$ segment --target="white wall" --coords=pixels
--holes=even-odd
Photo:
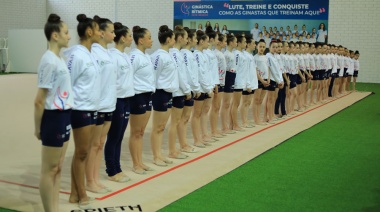
[[[0,37],[8,37],[8,30],[13,29],[37,29],[42,27],[46,20],[46,0],[0,0]]]
[[[173,24],[173,0],[146,0],[142,1],[126,0],[78,0],[74,1],[70,0],[48,0],[47,7],[47,14],[56,13],[60,15],[63,20],[67,23],[70,29],[76,29],[77,23],[76,17],[79,13],[83,13],[90,17],[97,15],[101,17],[109,18],[113,22],[118,21],[132,29],[135,24],[150,30],[152,34],[152,38],[154,41],[152,49],[147,52],[151,53],[160,46],[157,37],[158,29],[160,25],[167,24],[170,28]],[[77,31],[71,31],[70,34],[75,34]]]
[[[379,57],[380,53],[380,43],[379,39],[380,29],[380,12],[380,0],[363,0],[359,1],[353,0],[330,0],[329,23],[328,34],[330,43],[342,45],[352,50],[360,50],[360,71],[358,81],[363,82],[373,82],[380,83],[380,72],[379,74],[380,61]]]

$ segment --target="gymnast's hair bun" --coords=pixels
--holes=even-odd
[[[180,25],[176,25],[178,26],[175,26],[175,30],[178,30],[179,31],[184,29],[184,27]]]
[[[162,25],[161,27],[160,25],[159,32],[161,33],[165,33],[169,31],[170,30],[168,26],[166,25]]]
[[[87,18],[88,17],[84,14],[81,14],[77,15],[77,21],[80,22],[85,22]]]
[[[47,21],[49,23],[60,23],[61,21],[60,15],[59,17],[57,14],[50,14]]]
[[[139,26],[134,26],[132,30],[134,32],[135,32],[141,29],[141,27]]]
[[[116,31],[122,29],[123,29],[123,25],[119,22],[115,22],[114,25],[114,30]]]

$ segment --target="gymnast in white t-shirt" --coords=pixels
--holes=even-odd
[[[72,173],[71,191],[69,199],[69,203],[79,203],[80,209],[87,209],[91,207],[89,202],[90,200],[86,193],[85,182],[85,166],[93,133],[97,119],[97,111],[99,108],[101,89],[101,83],[100,68],[96,60],[91,53],[91,45],[99,42],[101,38],[101,33],[99,29],[99,25],[91,18],[87,18],[84,14],[77,15],[78,24],[77,29],[80,40],[80,44],[67,49],[64,53],[67,58],[67,66],[70,71],[72,87],[74,95],[74,104],[71,119],[71,124],[73,129],[75,148],[74,155],[72,161]]]
[[[44,28],[45,35],[49,44],[49,48],[44,54],[41,59],[38,70],[38,88],[34,103],[34,115],[35,129],[34,134],[38,140],[42,140],[41,165],[41,171],[39,189],[42,202],[45,211],[58,211],[61,173],[61,169],[64,159],[70,136],[71,125],[70,121],[71,111],[74,102],[69,71],[63,59],[59,56],[61,48],[68,47],[70,36],[68,29],[67,24],[61,20],[59,16],[55,14],[50,14]]]

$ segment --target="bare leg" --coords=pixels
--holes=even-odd
[[[211,136],[221,136],[218,130],[218,123],[219,113],[221,105],[221,100],[224,92],[215,94],[214,95],[212,99],[212,105],[210,113],[210,120],[211,132]]]
[[[181,150],[191,150],[192,148],[187,142],[187,125],[189,121],[191,113],[191,112],[193,108],[189,106],[185,106],[183,109],[181,119],[178,125],[177,129],[180,145]]]
[[[161,153],[162,149],[162,145],[163,133],[169,117],[171,113],[171,109],[167,109],[169,110],[163,112],[161,111],[153,111],[153,116],[152,129],[150,138],[153,156],[153,162],[157,165],[162,164],[160,165],[165,165],[165,160],[162,155]]]
[[[208,98],[204,100],[204,103],[202,108],[201,119],[201,128],[202,136],[203,140],[210,140],[211,138],[210,134],[208,130],[207,121],[209,111],[210,111],[212,99]]]
[[[228,93],[224,92],[223,95],[222,109],[221,113],[222,129],[222,130],[224,133],[229,131],[230,130],[229,125],[229,121],[231,106],[231,101],[233,93]]]
[[[143,167],[142,162],[142,149],[143,137],[147,123],[148,123],[150,115],[150,111],[143,114],[130,114],[130,130],[129,147],[133,164],[133,171],[140,174],[144,173],[144,171],[146,167]]]
[[[59,195],[61,176],[61,169],[68,145],[68,142],[64,142],[63,147],[54,147],[42,146],[41,174],[39,187],[41,199],[44,207],[44,211],[58,211],[59,201]]]
[[[242,92],[240,91],[238,92],[234,92],[233,95],[233,101],[231,109],[232,122],[233,130],[242,130],[238,123],[238,115],[237,115],[241,97],[242,96]]]
[[[97,193],[101,188],[98,187],[95,180],[94,175],[95,171],[95,167],[97,151],[99,150],[102,131],[104,125],[96,125],[93,130],[91,141],[90,148],[88,152],[88,156],[86,162],[86,168],[85,166],[86,172],[86,190]]]
[[[194,141],[194,145],[197,146],[203,146],[201,135],[201,127],[200,125],[201,121],[202,107],[203,109],[204,100],[202,101],[194,101],[193,111],[191,121],[192,130]]]
[[[69,202],[74,203],[79,202],[79,203],[88,201],[89,199],[86,192],[85,185],[85,167],[89,149],[91,143],[91,139],[95,125],[91,125],[76,129],[73,129],[74,140],[75,148],[74,155],[72,161],[72,174],[71,191],[69,199]]]
[[[169,142],[169,157],[175,158],[180,154],[181,154],[179,150],[176,147],[176,143],[177,137],[180,121],[181,123],[181,118],[183,111],[183,109],[181,108],[177,108],[173,107],[172,109],[170,126],[169,127],[169,134],[168,138]]]

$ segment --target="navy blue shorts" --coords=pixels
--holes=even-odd
[[[243,89],[234,89],[234,92],[243,92]]]
[[[319,76],[319,70],[316,70],[311,72],[313,77],[313,79],[311,80],[315,80],[313,81],[318,80]]]
[[[270,85],[267,87],[263,89],[265,90],[272,91],[276,91],[274,90],[276,89],[278,85],[275,81],[271,80],[270,81]]]
[[[72,110],[71,115],[71,124],[73,129],[75,129],[87,126],[92,125],[97,123],[97,112],[95,111],[86,111]]]
[[[201,93],[201,94],[198,98],[194,97],[194,101],[201,101],[205,100],[205,96],[206,94],[205,93]]]
[[[156,89],[155,93],[152,94],[152,100],[153,110],[158,111],[164,112],[171,108],[172,106],[172,93],[167,92],[162,89]]]
[[[70,137],[71,123],[71,110],[44,110],[41,122],[40,133],[42,144],[43,146],[56,147],[62,147],[64,143],[68,141]]]
[[[258,89],[264,89],[264,86],[261,81],[258,81]]]
[[[218,85],[218,93],[224,92],[224,86],[222,86]]]
[[[99,112],[98,111],[96,125],[103,125],[105,121],[105,113]]]
[[[105,121],[112,121],[112,118],[113,112],[98,112],[96,125],[103,125]]]
[[[341,70],[339,69],[337,69],[337,77],[339,77],[339,74]]]
[[[173,97],[172,104],[173,107],[181,109],[184,108],[185,104],[185,96],[180,96],[176,97]]]
[[[243,89],[242,94],[243,95],[249,95],[254,94],[254,90],[250,91],[252,92],[244,91]]]
[[[236,73],[231,73],[233,72],[226,71],[225,83],[224,88],[224,92],[229,93],[233,93],[234,91],[234,87],[236,75]]]
[[[145,93],[137,94],[130,98],[130,104],[131,114],[144,114],[148,111],[151,111],[152,107],[152,92],[147,92]]]
[[[358,77],[358,71],[357,70],[355,71],[354,72],[353,76],[356,77]]]
[[[348,76],[347,71],[349,69],[345,68],[344,67],[343,77],[347,77]]]
[[[192,97],[191,99],[187,100],[184,101],[185,106],[190,107],[192,107],[194,104],[194,98]]]
[[[302,84],[302,79],[300,75],[298,74],[294,76],[296,76],[296,84],[298,85]]]
[[[288,77],[290,77],[290,84],[289,88],[291,89],[297,86],[297,82],[296,84],[297,79],[297,75],[292,75],[292,74]]]
[[[309,82],[308,81],[308,77],[307,72],[308,71],[304,70],[302,71],[302,75],[303,75],[305,79],[305,83]]]
[[[320,70],[318,78],[318,80],[324,80],[326,75],[326,70]]]

